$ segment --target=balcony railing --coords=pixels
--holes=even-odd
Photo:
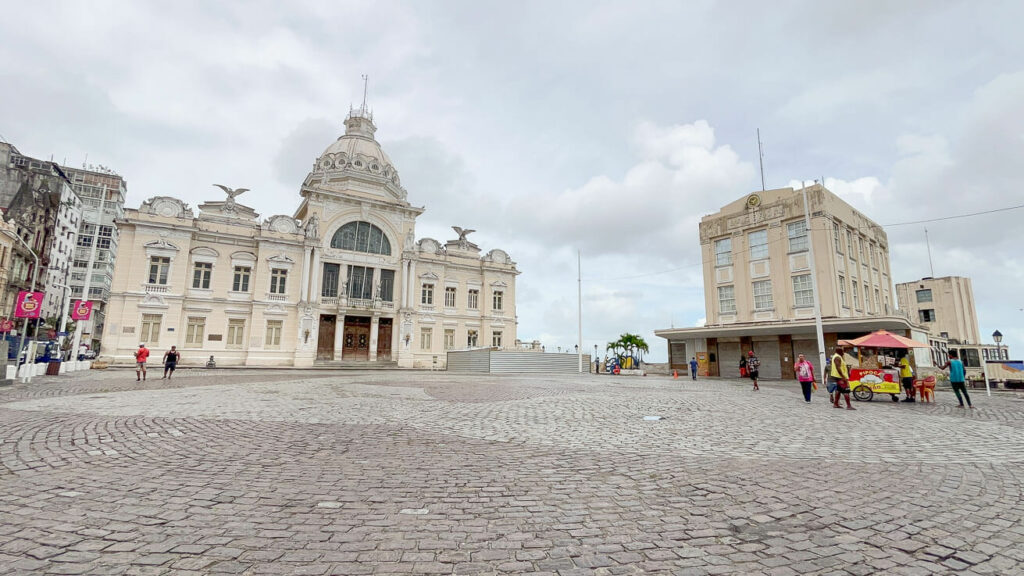
[[[267,300],[270,301],[283,302],[287,301],[287,295],[283,294],[279,294],[267,293]]]
[[[150,284],[145,284],[145,291],[148,293],[155,293],[159,294],[168,293],[169,289],[168,285]]]

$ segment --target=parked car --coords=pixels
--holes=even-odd
[[[78,361],[89,360],[94,360],[97,356],[96,351],[92,350],[86,350],[78,355]]]

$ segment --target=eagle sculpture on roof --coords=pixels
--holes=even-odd
[[[213,185],[222,189],[227,194],[229,198],[233,199],[237,196],[249,190],[250,189],[242,188],[232,189],[226,186],[218,184],[213,184]]]
[[[453,230],[459,235],[458,242],[467,242],[466,236],[471,233],[477,231],[473,229],[464,229],[460,227],[456,226],[452,226]]]

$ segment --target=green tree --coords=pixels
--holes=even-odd
[[[615,341],[609,342],[606,350],[612,351],[618,360],[620,365],[627,366],[632,365],[624,360],[627,358],[631,358],[638,362],[642,362],[644,353],[649,353],[649,347],[645,340],[638,334],[624,333]]]

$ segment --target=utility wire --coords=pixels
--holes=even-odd
[[[884,227],[891,227],[926,223],[949,220],[976,216],[1014,210],[1024,208],[1024,204],[1001,208],[978,212],[941,217],[907,222],[892,223],[881,225]]]
[[[957,219],[1002,212],[1024,208],[1024,204],[971,213],[960,214],[921,220],[883,224],[882,227],[893,227],[927,223]],[[695,267],[702,266],[704,262],[700,262],[660,271],[627,276],[608,278],[589,278],[588,281],[613,281],[634,279],[664,274]],[[782,239],[769,241],[768,244],[772,244],[777,242],[788,241],[788,238],[780,238]]]

